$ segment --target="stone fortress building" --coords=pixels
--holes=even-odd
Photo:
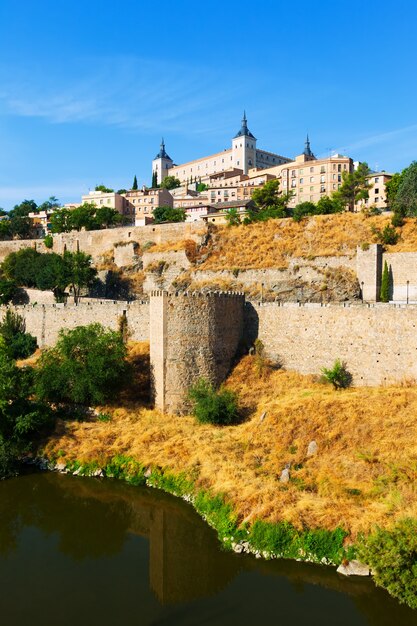
[[[152,162],[152,173],[156,174],[158,185],[167,176],[175,176],[183,183],[195,181],[208,182],[210,175],[234,169],[242,170],[243,174],[247,174],[251,168],[262,169],[290,162],[290,158],[257,148],[257,140],[248,128],[246,114],[244,113],[240,129],[233,138],[231,147],[215,154],[197,159],[177,166],[166,152],[164,140],[162,139],[160,150]]]

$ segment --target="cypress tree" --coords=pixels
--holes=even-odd
[[[132,190],[137,190],[138,188],[137,176],[135,174],[132,187]]]
[[[390,277],[387,263],[385,260],[384,266],[381,283],[380,298],[381,302],[389,302],[390,290]]]

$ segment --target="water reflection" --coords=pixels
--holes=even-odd
[[[51,474],[34,474],[0,483],[0,613],[8,625],[36,624],[58,622],[63,626],[74,622],[105,625],[110,624],[251,624],[268,623],[317,624],[388,626],[394,623],[398,626],[417,624],[417,614],[397,604],[369,580],[341,578],[332,569],[286,561],[263,561],[220,551],[216,535],[202,522],[189,505],[154,490],[133,488],[116,481],[104,481]]]

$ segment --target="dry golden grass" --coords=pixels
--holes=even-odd
[[[248,226],[218,227],[209,256],[199,268],[204,269],[218,270],[234,268],[242,269],[275,267],[276,268],[287,268],[290,257],[313,258],[319,256],[339,256],[343,255],[354,256],[357,245],[376,242],[372,227],[382,230],[391,221],[389,216],[367,217],[361,213],[341,213],[343,214],[317,216],[306,219],[298,223],[291,219],[273,220]],[[415,220],[409,218],[400,232],[400,241],[394,246],[388,246],[387,251],[417,251],[417,226]]]
[[[165,415],[138,403],[134,393],[114,406],[103,407],[102,411],[113,415],[110,422],[59,422],[55,433],[44,446],[47,454],[61,454],[64,458],[104,462],[116,453],[128,455],[147,465],[155,465],[198,476],[198,484],[226,494],[233,503],[241,518],[250,521],[257,517],[274,521],[286,519],[298,526],[333,528],[340,525],[351,531],[353,537],[377,524],[388,526],[404,515],[417,517],[417,388],[411,385],[392,387],[351,389],[339,392],[317,382],[310,376],[302,376],[292,372],[268,370],[260,377],[253,357],[247,356],[237,365],[226,385],[237,391],[247,420],[238,425],[224,428],[197,424],[194,418]],[[142,369],[136,384],[141,388],[148,383],[146,370],[147,346],[132,346],[131,358]],[[291,481],[284,486],[278,480],[286,463],[291,463]],[[318,445],[318,453],[307,459],[307,446],[314,439]]]

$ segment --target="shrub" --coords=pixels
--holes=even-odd
[[[49,234],[44,237],[44,244],[46,248],[51,249],[53,248],[53,239],[52,235]]]
[[[120,333],[105,329],[99,324],[91,324],[87,326],[80,326],[72,330],[61,330],[56,346],[44,351],[41,355],[36,373],[36,390],[39,397],[43,400],[60,403],[66,402],[91,405],[102,403],[111,398],[120,389],[128,374],[128,366],[126,360],[126,348]]]
[[[372,570],[376,584],[383,587],[400,601],[407,604],[413,609],[417,609],[417,520],[408,518],[402,520],[390,531],[378,528],[375,532],[365,538],[361,538],[358,547],[358,557],[369,565]]]
[[[399,234],[392,225],[387,224],[382,231],[373,226],[372,231],[378,242],[387,245],[394,245],[398,242],[399,238]]]
[[[0,335],[4,338],[9,356],[13,359],[23,359],[33,354],[37,347],[37,341],[35,337],[28,333],[26,333],[25,321],[20,315],[8,309],[3,320],[0,324]]]
[[[338,359],[337,359],[331,369],[322,368],[322,378],[327,382],[332,384],[335,390],[346,388],[350,386],[352,382],[352,376],[346,367],[345,363]]]
[[[317,212],[317,208],[315,204],[311,202],[308,201],[297,204],[293,210],[292,215],[293,219],[298,222],[302,220],[303,217],[316,214]]]
[[[201,423],[208,423],[220,425],[226,425],[234,423],[238,417],[237,395],[232,391],[221,387],[219,390],[215,390],[213,386],[206,380],[200,379],[196,384],[191,387],[188,394],[189,398],[193,404],[193,409],[197,420]]]

